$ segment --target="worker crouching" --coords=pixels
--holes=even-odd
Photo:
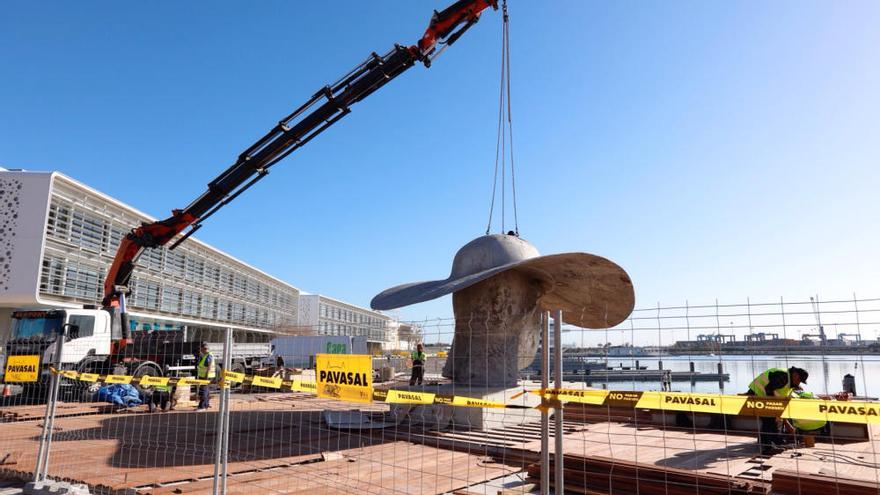
[[[808,372],[801,368],[791,367],[787,370],[778,368],[770,368],[759,375],[752,381],[746,394],[758,397],[773,397],[786,398],[791,397],[793,391],[801,389],[801,384],[807,384]],[[786,443],[776,417],[761,417],[758,441],[763,455],[772,455],[783,451],[782,446]]]
[[[177,388],[167,385],[157,385],[152,387],[152,391],[147,403],[150,414],[160,409],[163,412],[174,409],[173,397],[174,389]]]

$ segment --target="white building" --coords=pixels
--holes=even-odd
[[[368,350],[372,353],[376,353],[393,348],[397,340],[394,322],[392,318],[380,312],[360,307],[322,295],[301,294],[299,297],[298,326],[304,333],[317,335],[362,336],[367,338]]]
[[[155,219],[58,172],[0,171],[0,324],[0,344],[8,339],[11,310],[21,308],[43,308],[80,307],[84,304],[100,304],[105,276],[121,239],[132,227]],[[132,293],[128,300],[133,330],[189,326],[205,328],[231,327],[256,331],[246,334],[270,337],[273,331],[296,325],[300,290],[191,237],[172,252],[165,248],[146,250],[138,261],[130,286]]]

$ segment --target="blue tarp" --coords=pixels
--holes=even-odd
[[[101,387],[97,392],[95,396],[95,401],[107,402],[125,407],[131,407],[140,405],[144,402],[138,390],[133,386],[126,384],[112,384]]]

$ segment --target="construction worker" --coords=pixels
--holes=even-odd
[[[412,366],[412,372],[410,382],[410,386],[415,386],[417,381],[419,386],[423,384],[424,370],[424,366],[426,359],[422,344],[417,344],[416,351],[411,352]]]
[[[203,343],[201,347],[201,353],[197,365],[197,378],[205,380],[214,380],[216,376],[215,360],[213,355],[209,349],[207,343]],[[196,411],[207,411],[210,406],[210,397],[211,385],[199,385],[199,401]]]
[[[148,405],[149,412],[154,412],[160,408],[163,412],[167,410],[171,401],[172,393],[172,387],[168,385],[153,385]]]
[[[793,391],[800,391],[801,384],[807,384],[808,372],[801,368],[791,367],[787,370],[778,368],[770,368],[759,375],[750,383],[747,395],[759,397],[772,397],[787,398],[791,397]],[[762,417],[760,419],[760,428],[758,442],[761,447],[761,454],[770,455],[782,452],[781,447],[785,441],[775,417]]]

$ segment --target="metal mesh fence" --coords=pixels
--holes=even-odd
[[[342,336],[321,336],[322,327],[268,341],[242,329],[194,332],[192,328],[133,332],[129,345],[102,352],[94,323],[79,317],[23,323],[7,346],[0,424],[0,473],[8,477],[61,479],[86,483],[94,493],[462,493],[538,493],[543,488],[574,493],[861,493],[880,492],[875,424],[880,416],[878,397],[880,299],[853,299],[643,307],[616,328],[586,330],[563,324],[558,335],[549,315],[541,312],[479,314],[413,322],[424,357],[407,342],[368,353],[366,342]],[[758,377],[801,368],[808,378],[795,393],[813,393],[802,398],[747,396]],[[35,382],[24,381],[34,360],[37,355]],[[562,385],[555,385],[557,349]],[[541,364],[546,341],[547,364]]]

